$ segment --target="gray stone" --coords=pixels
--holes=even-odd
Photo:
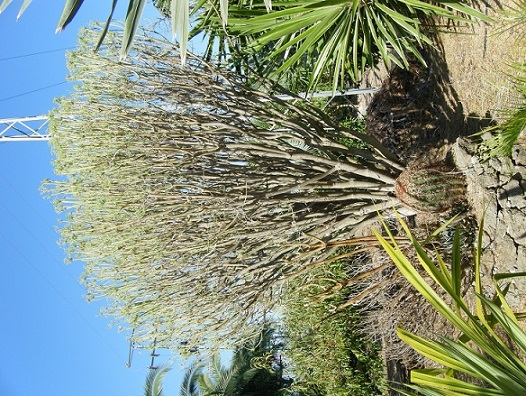
[[[513,240],[517,244],[526,246],[526,214],[522,211],[518,209],[513,208],[508,211],[503,212],[505,213],[503,221],[507,224],[507,229],[508,233]]]
[[[513,147],[512,154],[512,160],[515,165],[523,167],[526,167],[526,150],[524,150],[521,146],[517,145]]]
[[[493,274],[497,273],[501,273],[510,272],[517,264],[517,250],[513,241],[510,237],[505,234],[503,235],[499,235],[494,241],[495,247],[492,253],[494,257],[494,265]]]
[[[483,279],[484,290],[492,290],[492,276],[496,273],[519,272],[526,272],[526,152],[521,148],[517,147],[514,151],[511,160],[501,160],[493,159],[484,163],[475,155],[476,147],[460,138],[452,147],[452,156],[459,170],[463,172],[466,178],[468,201],[471,205],[473,214],[479,222],[484,218],[483,252],[481,266],[481,270],[485,275]],[[507,299],[515,305],[522,302],[526,293],[526,280],[514,280]]]
[[[526,207],[526,197],[523,186],[526,185],[524,180],[518,180],[512,178],[509,182],[504,185],[502,189],[506,194],[510,209],[511,208],[516,208],[521,209]]]
[[[520,272],[526,272],[526,247],[524,246],[519,246],[517,249],[517,271]],[[526,290],[523,290],[523,294],[526,294]]]

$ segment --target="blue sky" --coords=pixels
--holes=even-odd
[[[83,289],[78,280],[82,270],[80,264],[64,265],[62,250],[57,245],[57,217],[50,202],[43,199],[39,192],[41,181],[54,177],[51,162],[52,158],[47,142],[0,143],[0,310],[2,314],[0,332],[0,396],[120,395],[133,396],[142,394],[150,360],[148,351],[135,351],[132,368],[125,368],[128,356],[127,334],[109,326],[110,320],[99,315],[100,305],[85,302]],[[16,15],[23,0],[15,0],[0,17],[0,119],[46,114],[54,105],[53,98],[66,95],[72,86],[64,83],[66,74],[64,50],[20,58],[13,57],[75,46],[77,30],[91,20],[105,20],[109,11],[110,1],[86,1],[75,20],[59,35],[54,32],[64,1],[35,0],[17,22]],[[177,361],[166,378],[165,395],[176,395],[182,372]],[[127,1],[122,1],[114,16],[121,19],[125,14]],[[156,18],[158,14],[151,4],[147,4],[146,18]],[[169,355],[163,351],[155,363],[167,362]],[[20,95],[35,90],[39,91],[26,95]]]

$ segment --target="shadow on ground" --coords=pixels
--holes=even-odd
[[[443,160],[451,143],[455,142],[458,137],[471,136],[491,124],[489,117],[472,114],[466,115],[459,97],[452,87],[441,44],[437,42],[434,48],[426,48],[424,52],[427,68],[415,60],[411,60],[409,69],[393,68],[383,83],[380,91],[376,93],[367,109],[366,124],[368,133],[375,137],[394,152],[405,164],[417,159],[426,163]]]
[[[437,40],[434,47],[425,49],[424,54],[427,67],[412,59],[409,69],[393,68],[383,82],[381,90],[375,94],[367,109],[366,120],[367,132],[385,145],[406,164],[416,161],[423,164],[450,160],[449,150],[458,137],[470,137],[474,139],[473,135],[490,125],[492,119],[487,115],[465,114],[459,95],[453,90],[442,46]],[[385,363],[389,382],[400,383],[409,382],[409,371],[400,360],[389,360]],[[389,395],[401,395],[392,390]]]

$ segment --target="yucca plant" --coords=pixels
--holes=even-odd
[[[277,79],[289,70],[307,71],[311,89],[323,78],[331,81],[332,88],[336,89],[349,80],[353,82],[358,80],[365,67],[374,65],[379,56],[386,64],[391,62],[403,67],[408,67],[408,55],[411,54],[425,64],[420,48],[423,43],[431,44],[427,29],[433,18],[445,18],[470,23],[475,19],[491,21],[486,15],[459,1],[424,1],[416,0],[388,1],[339,0],[333,1],[318,0],[282,1],[272,1],[272,11],[268,10],[268,0],[231,2],[228,11],[228,25],[224,25],[217,12],[221,5],[202,0],[200,4],[208,8],[208,12],[204,12],[194,33],[205,31],[209,36],[208,40],[220,42],[215,48],[221,54],[231,53],[241,50],[245,54],[251,54],[260,60],[266,74]]]
[[[418,352],[439,364],[443,368],[421,369],[411,371],[411,383],[408,387],[422,395],[519,395],[526,394],[526,366],[521,358],[526,351],[526,335],[519,325],[517,318],[505,299],[506,289],[501,289],[498,281],[515,277],[526,276],[526,272],[500,275],[494,277],[496,296],[491,300],[482,294],[480,270],[481,249],[483,224],[479,228],[477,248],[474,261],[476,310],[472,312],[465,297],[461,292],[461,246],[457,231],[454,241],[450,268],[447,267],[441,256],[437,254],[435,259],[429,256],[420,243],[414,238],[405,222],[400,218],[400,223],[411,241],[426,277],[432,279],[432,285],[400,250],[394,238],[387,227],[388,239],[374,231],[376,236],[401,273],[444,318],[460,331],[461,336],[456,339],[442,337],[436,341],[425,339],[402,329],[397,330],[399,337]],[[451,302],[446,302],[437,291],[438,287],[451,298]],[[407,395],[414,394],[409,391],[400,391]],[[463,374],[465,378],[460,379],[458,374]],[[507,342],[508,338],[512,345]]]

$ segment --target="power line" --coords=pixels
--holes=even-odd
[[[3,239],[42,279],[66,304],[72,311],[76,313],[81,320],[92,330],[94,334],[100,338],[119,360],[124,360],[124,358],[107,339],[99,331],[72,303],[55,285],[45,274],[42,270],[35,265],[0,229],[0,239]],[[9,209],[4,203],[0,201],[0,207],[16,221],[26,234],[32,237],[48,256],[55,265],[58,264],[58,267],[78,286],[80,291],[81,287],[76,279],[66,270],[64,266],[42,241]],[[7,178],[0,174],[0,179],[26,204],[25,206],[31,209],[40,219],[47,226],[53,230],[53,227],[41,214],[32,208],[32,207],[22,194],[11,184]]]
[[[62,82],[49,85],[44,87],[38,88],[34,90],[29,91],[19,94],[4,98],[0,99],[0,102],[6,101],[12,99],[27,95],[33,93],[48,89],[54,87],[65,84],[68,82],[66,81],[62,81]]]
[[[24,260],[57,295],[72,311],[76,313],[81,320],[100,338],[119,360],[124,361],[124,358],[106,338],[98,330],[73,304],[69,299],[64,296],[64,295],[44,273],[9,239],[7,237],[0,228],[0,239],[2,239]],[[0,204],[6,212],[10,214],[27,232],[27,228],[22,223],[1,201]],[[39,239],[29,232],[29,233],[38,243],[42,245]],[[44,249],[55,263],[55,258],[51,255],[47,249]]]
[[[41,51],[27,54],[14,56],[5,58],[0,58],[0,62],[29,57],[44,54],[58,52],[62,51],[75,49],[77,47],[65,47],[63,48],[55,49],[51,50]]]

